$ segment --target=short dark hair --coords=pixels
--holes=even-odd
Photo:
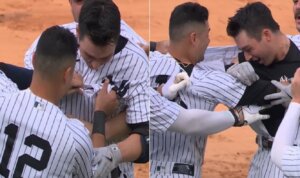
[[[191,2],[187,2],[180,5],[176,6],[174,10],[172,11],[171,16],[169,22],[169,34],[170,40],[175,41],[179,39],[182,35],[182,29],[187,25],[193,24],[196,23],[204,24],[207,22],[209,14],[207,8],[203,6],[202,6],[198,3]]]
[[[75,66],[76,56],[77,56],[78,44],[76,38],[73,33],[66,29],[62,27],[56,26],[52,26],[44,31],[41,36],[37,44],[35,55],[34,64],[35,70],[41,73],[45,77],[49,77],[53,76],[63,69],[71,65]]]
[[[261,39],[261,33],[264,28],[269,28],[272,32],[276,32],[280,30],[280,28],[277,22],[273,19],[272,14],[269,8],[264,4],[260,2],[256,2],[254,3],[250,3],[246,5],[246,6],[239,9],[233,17],[230,17],[228,22],[227,29],[227,34],[232,37],[236,37],[240,32],[240,31],[245,30],[249,36],[253,37],[259,40]]]
[[[121,19],[119,10],[113,1],[107,0],[91,0],[85,2],[81,10],[79,17],[79,24],[80,40],[85,36],[91,37],[90,38],[95,45],[104,46],[110,43],[117,43],[120,33],[120,23]]]

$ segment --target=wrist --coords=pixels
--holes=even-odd
[[[240,116],[240,112],[243,112],[241,108],[240,110],[234,109],[229,109],[229,110],[233,116],[235,121],[233,125],[233,126],[237,127],[241,127],[241,126],[245,125],[245,121],[243,116],[244,115]]]
[[[111,151],[113,154],[114,156],[115,154],[115,159],[116,163],[121,163],[122,161],[122,156],[121,151],[117,144],[113,144],[109,145],[109,147]]]

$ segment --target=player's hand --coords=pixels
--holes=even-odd
[[[119,104],[119,101],[116,92],[113,90],[108,90],[109,85],[109,81],[110,80],[106,79],[102,86],[102,88],[97,94],[96,100],[95,103],[95,111],[103,111],[108,116],[115,112]]]
[[[97,167],[94,173],[94,177],[105,177],[109,175],[112,170],[118,166],[118,165],[122,160],[122,156],[120,151],[117,145],[115,144],[113,144],[106,147],[96,148],[94,150],[95,156],[92,162],[93,166]]]
[[[179,91],[186,87],[190,85],[190,80],[188,74],[185,72],[181,72],[176,75],[174,80],[172,84],[170,85],[167,84],[162,87],[162,92],[163,96],[169,99],[170,100],[172,100],[177,96],[178,92]],[[167,83],[169,83],[168,81]]]
[[[246,106],[238,107],[234,109],[234,112],[239,119],[239,122],[237,126],[242,126],[251,124],[257,121],[262,120],[268,119],[271,117],[268,115],[264,115],[259,113],[259,111],[264,109],[270,106],[259,106],[249,105],[251,106]]]
[[[250,86],[256,81],[260,78],[259,77],[255,72],[252,66],[249,62],[242,62],[244,63],[236,64],[235,64],[228,69],[227,72],[229,74],[236,78],[242,83],[248,86]]]
[[[67,94],[72,94],[78,92],[82,92],[83,83],[83,79],[81,75],[75,72],[74,71],[73,77],[71,83],[71,87]]]
[[[281,104],[286,108],[287,108],[292,98],[291,88],[291,84],[284,84],[280,82],[273,80],[270,82],[279,89],[279,92],[277,93],[270,94],[265,96],[264,99],[267,100],[271,100],[270,104],[274,106],[274,105],[278,105]]]
[[[293,98],[292,101],[295,102],[300,103],[300,69],[297,69],[297,70],[294,75],[294,77],[292,81],[291,91],[292,93]]]

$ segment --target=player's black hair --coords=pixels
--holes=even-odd
[[[171,16],[169,22],[169,37],[171,41],[175,41],[182,38],[183,33],[182,35],[182,30],[188,25],[196,23],[204,24],[207,22],[209,14],[207,8],[203,6],[202,7],[199,3],[191,2],[187,2],[180,5],[179,5],[172,11]]]
[[[266,28],[271,30],[272,32],[276,32],[280,30],[279,24],[273,19],[270,9],[264,4],[260,2],[256,2],[254,3],[250,3],[243,7],[239,9],[233,17],[230,17],[228,22],[227,29],[227,34],[232,37],[236,37],[242,30],[246,31],[248,35],[259,40],[261,39],[261,34],[262,30]]]
[[[43,73],[43,76],[52,76],[56,74],[60,70],[75,64],[78,47],[78,44],[76,38],[73,33],[66,29],[62,27],[56,26],[52,26],[44,31],[41,36],[37,44],[35,55],[34,64],[35,70]]]
[[[105,0],[90,0],[85,2],[81,10],[79,17],[79,27],[80,39],[82,39],[86,36],[88,36],[94,44],[100,46],[104,46],[111,43],[117,43],[120,33],[120,19],[121,21],[120,13],[118,8],[113,1]]]

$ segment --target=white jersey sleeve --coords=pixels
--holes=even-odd
[[[179,106],[177,103],[170,101],[163,97],[157,92],[153,89],[151,88],[149,89],[150,97],[150,129],[159,132],[165,132],[174,122],[177,118],[179,114]]]
[[[282,164],[281,169],[283,172],[285,176],[290,177],[300,177],[300,147],[298,146],[288,146],[290,147],[286,147],[284,154],[282,156]]]
[[[24,67],[28,69],[33,69],[32,59],[34,54],[35,53],[37,44],[39,40],[40,36],[39,36],[32,44],[28,50],[26,51],[24,59]]]
[[[0,96],[4,94],[11,93],[13,93],[19,91],[19,90],[16,84],[13,82],[0,70]]]
[[[75,161],[74,166],[74,170],[77,174],[74,176],[79,178],[82,177],[92,177],[92,159],[94,155],[91,140],[89,136],[89,132],[87,130],[81,122],[75,119],[68,119],[68,125],[71,131],[73,131],[73,137],[75,144],[75,154],[74,159]]]
[[[294,141],[299,130],[299,126],[300,122],[299,123],[300,113],[300,104],[291,102],[285,115],[280,125],[273,142],[271,153],[271,158],[274,163],[283,171],[286,176],[300,176],[300,146],[294,146]]]
[[[127,38],[133,42],[138,43],[140,43],[145,45],[148,43],[138,34],[123,20],[121,20],[121,35]]]
[[[225,65],[231,64],[234,59],[238,57],[238,54],[240,51],[237,46],[215,46],[213,47],[208,47],[205,52],[204,59],[204,61],[200,63],[200,64],[204,62],[218,61],[222,61],[224,66]]]
[[[198,69],[194,69],[190,78],[191,82],[190,88],[191,92],[200,98],[204,98],[209,101],[220,103],[224,104],[229,107],[232,108],[236,106],[243,95],[246,88],[247,87],[228,74],[223,72],[211,70],[204,70],[200,68],[196,68]]]
[[[293,42],[298,48],[299,50],[300,48],[300,35],[287,35],[288,38],[292,41],[293,41]]]

